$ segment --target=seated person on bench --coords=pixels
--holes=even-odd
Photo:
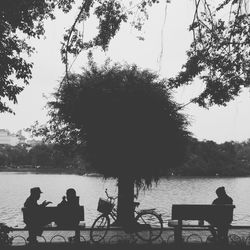
[[[27,224],[29,233],[29,237],[26,239],[30,242],[28,243],[37,243],[36,236],[41,236],[42,232],[42,227],[47,224],[51,222],[44,220],[43,216],[34,216],[33,219],[24,222]],[[42,193],[39,187],[35,187],[30,189],[30,195],[26,200],[24,204],[24,207],[27,208],[39,208],[46,207],[47,205],[51,203],[52,202],[43,201],[43,203],[39,204],[37,203],[40,198],[41,193]]]
[[[208,221],[211,225],[210,230],[213,236],[214,240],[225,241],[227,241],[227,237],[229,228],[230,223],[231,225],[232,220],[228,221],[230,220],[225,221],[222,217],[222,219],[218,218],[218,219],[211,221],[213,220]],[[224,187],[220,187],[216,189],[216,193],[218,197],[218,198],[215,199],[212,204],[216,205],[220,205],[233,204],[233,202],[232,198],[227,195]],[[215,227],[217,227],[217,231],[216,232]]]
[[[79,223],[79,217],[77,213],[72,213],[72,209],[78,208],[79,206],[79,198],[80,197],[76,196],[76,192],[75,189],[71,188],[69,188],[66,192],[66,196],[67,197],[63,196],[63,200],[56,206],[60,209],[57,218],[58,216],[56,223],[58,226],[62,226],[73,227],[78,225]],[[67,216],[65,216],[65,213],[67,213]]]

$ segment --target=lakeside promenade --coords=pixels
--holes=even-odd
[[[95,245],[81,244],[77,245],[63,244],[57,243],[59,244],[51,244],[37,245],[36,247],[26,246],[17,246],[9,248],[4,248],[0,250],[28,250],[32,249],[37,250],[78,250],[82,249],[87,250],[249,250],[249,246],[236,246],[234,245],[220,246],[204,244],[184,244],[180,246],[174,245],[175,244],[167,245],[130,245],[126,244],[104,245]]]
[[[125,233],[122,229],[118,228],[111,228],[108,232],[103,241],[99,244],[95,244],[90,241],[90,229],[91,228],[87,227],[83,230],[81,230],[80,235],[81,235],[80,240],[82,244],[86,244],[91,246],[96,245],[115,245],[119,244],[136,245],[149,245],[158,246],[163,245],[168,246],[173,245],[174,241],[174,235],[173,228],[164,228],[163,232],[160,238],[152,243],[146,243],[137,238],[134,234],[129,234]],[[74,231],[51,231],[47,230],[43,232],[42,237],[38,237],[39,245],[43,245],[50,242],[50,245],[58,244],[65,245],[65,246],[71,243],[71,240],[74,235]],[[192,244],[207,245],[214,245],[214,243],[209,240],[210,231],[205,229],[198,228],[185,228],[183,231],[183,237],[184,243],[194,245]],[[229,246],[245,246],[250,248],[250,226],[235,226],[229,230]],[[28,232],[25,230],[20,230],[16,229],[8,235],[14,237],[13,242],[13,247],[24,246],[28,243],[24,240],[28,238]]]

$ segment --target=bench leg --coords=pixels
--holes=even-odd
[[[178,224],[175,228],[174,226],[174,235],[175,243],[179,244],[182,243],[182,220],[180,220],[179,219]]]
[[[75,241],[76,243],[80,243],[80,230],[78,227],[75,231]]]

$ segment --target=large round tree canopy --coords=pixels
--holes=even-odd
[[[171,98],[164,80],[160,80],[156,74],[146,70],[141,70],[134,66],[127,65],[123,66],[117,64],[113,66],[106,65],[99,68],[94,65],[80,75],[71,75],[68,80],[64,82],[56,94],[57,100],[50,104],[53,111],[54,119],[63,123],[66,132],[66,136],[70,136],[70,131],[78,134],[78,142],[85,143],[89,160],[96,170],[108,177],[116,177],[125,176],[132,177],[138,181],[142,179],[149,183],[154,179],[159,177],[166,169],[175,167],[183,161],[186,141],[188,136],[186,119],[180,112],[180,108]]]

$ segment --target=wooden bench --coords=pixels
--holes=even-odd
[[[83,225],[84,219],[84,207],[80,206],[75,208],[61,207],[49,207],[27,208],[22,208],[23,216],[23,220],[27,226],[27,230],[32,229],[33,226],[38,224],[39,226],[42,222],[42,229],[47,231],[52,230],[52,231],[59,230],[75,230],[75,241],[80,243],[80,230],[86,227],[84,223]],[[56,225],[52,225],[52,223],[55,224]]]
[[[205,227],[209,228],[209,226],[204,226],[204,221],[210,222],[213,221],[218,221],[218,220],[227,222],[230,224],[233,219],[233,209],[236,207],[233,205],[218,205],[198,204],[176,204],[172,205],[172,220],[177,220],[177,224],[169,224],[169,226],[173,226],[174,228],[174,234],[175,242],[178,242],[177,243],[182,241],[182,236],[183,220],[195,220],[199,221],[199,224],[197,223],[196,227]]]

